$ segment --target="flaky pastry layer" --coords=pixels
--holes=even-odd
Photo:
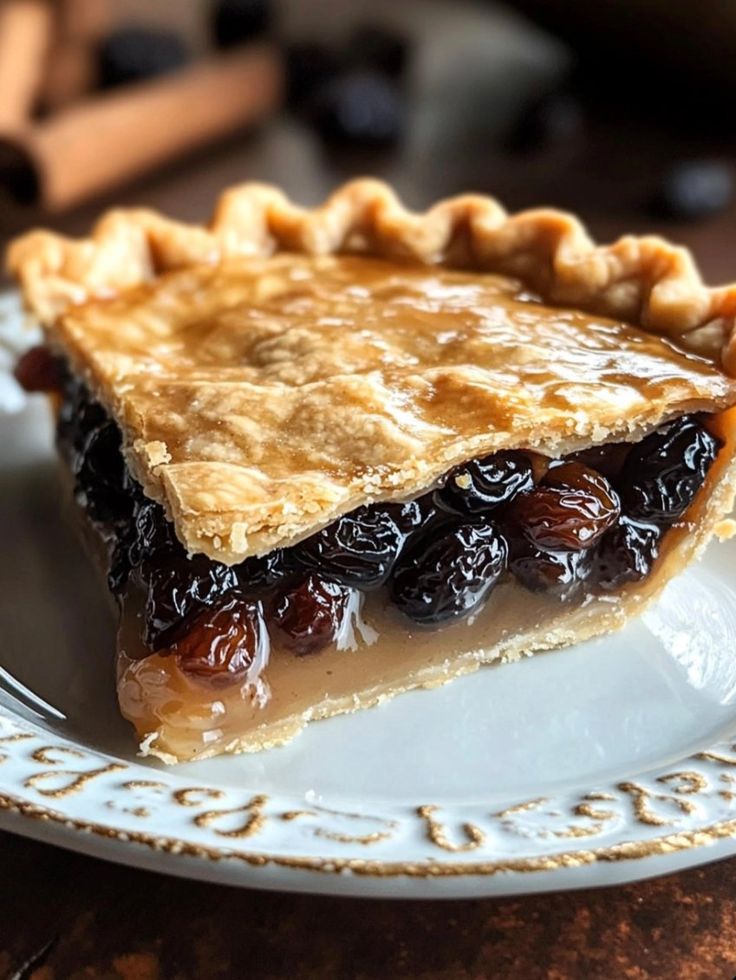
[[[715,411],[733,403],[735,287],[711,290],[703,285],[688,253],[657,238],[625,238],[611,246],[594,246],[577,220],[560,212],[539,209],[510,217],[491,199],[468,195],[441,203],[420,216],[406,211],[384,184],[364,179],[347,185],[315,211],[299,209],[273,188],[250,184],[225,193],[208,228],[181,225],[148,211],[114,211],[101,220],[90,239],[74,242],[43,231],[21,237],[10,249],[9,266],[21,280],[28,305],[110,409],[123,429],[128,463],[148,493],[164,503],[185,546],[229,563],[296,541],[365,501],[416,496],[456,462],[501,448],[529,448],[560,456],[592,443],[637,438],[670,416],[693,410]],[[341,336],[326,322],[351,289],[350,262],[268,257],[280,251],[310,256],[355,253],[391,260],[377,274],[383,314],[367,324],[357,296],[338,314]],[[469,271],[446,276],[456,291],[484,285],[480,314],[467,310],[448,332],[427,306],[435,265]],[[313,278],[306,319],[288,313],[304,299],[305,279],[294,280],[295,270]],[[520,293],[522,282],[544,301],[572,309],[542,309]],[[399,303],[390,304],[391,275],[404,276]],[[494,289],[501,318],[482,318]]]

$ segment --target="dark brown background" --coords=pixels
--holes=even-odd
[[[728,861],[666,878],[615,889],[504,900],[393,903],[271,894],[205,885],[109,865],[5,834],[0,836],[0,977],[154,979],[158,978],[281,977],[544,978],[730,980],[736,973],[736,861]],[[445,125],[420,112],[403,148],[387,157],[346,158],[324,153],[312,134],[296,122],[281,118],[250,137],[235,139],[113,195],[116,203],[150,204],[184,218],[202,220],[220,189],[236,181],[268,177],[305,203],[314,203],[346,175],[370,171],[391,179],[411,206],[425,206],[438,196],[466,190],[495,193],[511,208],[549,202],[578,210],[597,236],[607,238],[628,231],[661,230],[693,247],[710,279],[736,278],[736,208],[699,225],[664,225],[651,219],[645,207],[663,170],[675,158],[705,153],[736,160],[736,152],[718,127],[694,136],[689,126],[659,127],[656,118],[606,110],[590,113],[582,134],[546,150],[519,157],[500,149],[500,132],[509,119],[508,106],[487,96],[501,85],[522,93],[556,70],[557,55],[543,44],[537,59],[534,40],[517,49],[507,44],[504,29],[494,22],[489,31],[505,51],[485,89],[472,81],[474,66],[449,28],[440,38],[468,68],[466,78],[420,72],[427,102],[443,109]],[[50,222],[71,233],[82,233],[106,200]],[[4,216],[6,236],[30,219]]]

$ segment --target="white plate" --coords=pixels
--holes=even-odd
[[[61,517],[61,494],[52,452],[48,411],[41,397],[23,401],[6,376],[0,387],[0,494],[3,539],[0,574],[0,826],[105,858],[187,876],[268,888],[360,895],[435,897],[489,895],[607,884],[659,874],[736,852],[736,573],[736,543],[713,546],[702,564],[671,584],[656,608],[618,635],[502,668],[489,668],[435,691],[412,693],[368,712],[314,724],[289,746],[264,753],[168,768],[135,758],[130,731],[118,715],[113,692],[113,628],[101,586]],[[13,308],[0,327],[0,345],[17,345],[18,317]]]

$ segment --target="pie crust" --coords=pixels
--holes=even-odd
[[[736,287],[706,288],[688,252],[652,235],[596,247],[575,217],[545,208],[510,216],[492,199],[468,195],[440,203],[422,215],[406,211],[386,185],[365,178],[342,187],[321,208],[303,211],[270,186],[246,185],[224,193],[208,228],[181,224],[149,211],[115,211],[102,218],[90,238],[76,242],[42,230],[23,236],[9,249],[9,268],[20,280],[28,307],[121,427],[127,463],[147,494],[163,504],[183,545],[227,564],[294,543],[363,503],[416,497],[456,463],[499,450],[521,448],[556,457],[606,442],[637,441],[670,417],[707,411],[723,445],[691,507],[664,539],[662,553],[649,577],[609,597],[571,606],[521,592],[514,583],[503,583],[475,622],[428,634],[394,629],[391,641],[356,656],[334,649],[303,660],[276,650],[268,669],[273,696],[263,711],[244,710],[242,693],[207,695],[176,674],[173,656],[138,657],[125,632],[136,612],[124,609],[117,683],[123,711],[137,726],[143,752],[170,762],[228,752],[254,751],[287,741],[308,721],[369,706],[412,687],[433,686],[487,662],[512,660],[607,632],[639,612],[684,565],[698,556],[730,510],[736,488]],[[277,332],[268,363],[233,352],[241,324],[228,319],[228,302],[240,310],[283,303],[297,280],[317,282],[327,307],[338,298],[353,261],[332,256],[367,256],[377,277],[399,269],[420,299],[438,265],[459,290],[475,280],[496,295],[505,315],[529,330],[531,362],[540,357],[533,312],[540,301],[558,311],[543,336],[552,357],[541,379],[519,358],[509,367],[503,345],[478,354],[475,335],[457,341],[457,363],[447,363],[436,347],[418,353],[418,339],[403,348],[392,326],[371,327],[371,343],[358,342],[364,323],[348,308],[348,342],[334,357],[334,343],[317,321],[304,325],[299,343],[319,369],[311,374],[293,353],[293,332]],[[214,317],[221,351],[214,360],[184,339]],[[165,693],[169,682],[181,695],[177,709],[155,703],[155,688]],[[545,396],[556,371],[567,392],[560,403]],[[372,448],[369,465],[357,466],[354,443]],[[384,626],[384,613],[367,604],[368,625]],[[231,697],[235,705],[230,723],[223,722],[222,706]],[[497,393],[502,385],[514,411],[504,413]],[[582,347],[587,353],[573,378],[574,352]],[[398,371],[397,357],[408,352],[410,366]]]
[[[634,440],[675,414],[701,409],[717,410],[733,403],[736,356],[733,337],[736,288],[706,289],[686,251],[657,238],[624,238],[612,246],[594,246],[577,220],[556,210],[534,210],[510,217],[491,199],[467,195],[439,204],[421,216],[406,211],[387,187],[370,179],[347,184],[316,211],[301,210],[272,188],[249,184],[223,194],[209,228],[181,225],[148,211],[116,211],[103,218],[89,240],[72,241],[44,231],[27,234],[12,246],[8,257],[29,305],[122,427],[127,463],[148,494],[163,503],[185,547],[229,564],[296,542],[364,502],[415,497],[455,464],[492,451],[532,446],[556,457],[605,441]],[[329,330],[302,323],[298,343],[324,368],[316,376],[272,372],[273,361],[295,364],[294,333],[287,329],[270,340],[268,362],[242,349],[243,322],[230,309],[279,301],[295,286],[288,274],[300,261],[316,278],[333,276],[337,294],[342,284],[328,256],[346,251],[389,259],[415,279],[418,300],[435,264],[504,276],[500,291],[519,280],[545,302],[585,312],[571,337],[568,324],[538,340],[530,331],[529,345],[573,351],[559,380],[567,382],[563,408],[544,399],[549,379],[526,373],[523,358],[512,365],[486,344],[479,355],[475,334],[456,346],[456,364],[437,365],[442,349],[409,351],[411,364],[401,365],[407,339],[385,322],[370,326],[375,343],[357,343],[364,330],[349,332],[353,366],[339,362],[350,355]],[[611,364],[585,363],[585,384],[570,385],[570,367],[586,330],[591,348],[610,353],[610,342],[599,330],[598,316],[628,321],[713,363],[688,366],[688,378],[674,377],[660,385],[632,384],[609,399]],[[215,318],[219,354],[185,356],[194,328]],[[623,326],[615,335],[622,363],[642,354],[640,337],[630,338]],[[651,355],[664,366],[669,347],[653,338]]]

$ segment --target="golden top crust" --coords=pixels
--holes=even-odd
[[[22,282],[28,303],[122,425],[127,460],[149,494],[164,502],[186,547],[229,563],[298,540],[367,500],[415,497],[455,463],[496,449],[522,447],[558,454],[611,439],[630,438],[683,410],[716,410],[736,401],[736,388],[720,367],[730,364],[733,290],[704,288],[687,253],[656,239],[625,239],[610,247],[595,248],[574,218],[550,210],[509,217],[491,200],[468,196],[438,205],[424,215],[411,215],[381,183],[360,180],[340,190],[321,210],[301,211],[272,189],[253,184],[225,194],[209,229],[185,227],[148,212],[116,212],[104,218],[89,241],[72,242],[42,231],[29,234],[11,246],[9,263]],[[647,333],[603,314],[639,323]],[[331,256],[342,251],[380,258]],[[662,336],[701,355],[685,354]]]
[[[61,311],[92,296],[108,296],[167,271],[237,256],[264,256],[280,250],[319,254],[354,252],[503,273],[519,277],[549,302],[624,319],[719,361],[726,372],[736,376],[736,285],[708,289],[703,283],[689,252],[656,236],[624,236],[612,245],[594,245],[579,221],[568,213],[544,207],[510,215],[492,198],[468,194],[440,202],[424,213],[410,213],[384,183],[364,177],[342,186],[318,209],[302,209],[272,186],[254,183],[237,186],[223,193],[208,226],[179,223],[150,210],[112,210],[102,217],[88,239],[74,240],[46,231],[33,231],[17,239],[8,250],[8,267],[20,279],[29,308],[45,323],[51,322]]]

